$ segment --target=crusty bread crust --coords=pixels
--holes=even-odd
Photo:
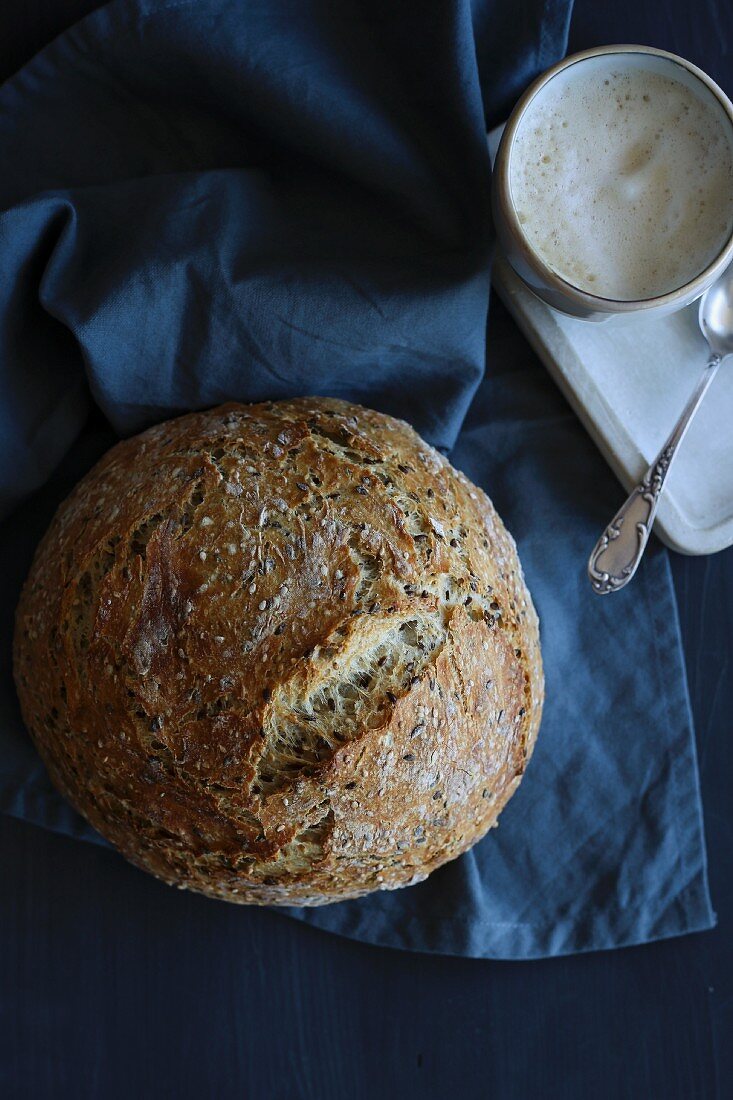
[[[37,552],[17,610],[14,669],[24,719],[57,787],[82,814],[132,862],[172,884],[241,903],[316,905],[416,882],[485,835],[516,788],[532,751],[541,716],[543,684],[537,621],[512,540],[486,496],[401,421],[333,399],[306,398],[250,406],[228,405],[161,424],[110,450],[60,507]]]

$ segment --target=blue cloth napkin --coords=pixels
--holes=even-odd
[[[501,307],[492,307],[486,340],[491,242],[486,128],[500,120],[529,79],[563,53],[570,5],[566,0],[529,0],[519,8],[503,0],[370,1],[118,0],[72,28],[0,90],[0,147],[7,167],[0,182],[0,500],[7,518],[0,526],[2,675],[0,682],[0,809],[61,832],[104,843],[54,792],[21,724],[9,669],[13,608],[35,544],[61,498],[112,440],[171,414],[228,400],[320,393],[346,397],[404,417],[489,492],[515,536],[542,622],[548,701],[535,758],[496,830],[468,854],[412,889],[290,915],[344,935],[401,948],[478,956],[523,958],[629,944],[711,926],[694,743],[667,555],[653,546],[633,587],[605,602],[592,595],[583,574],[588,549],[618,499],[618,486]]]

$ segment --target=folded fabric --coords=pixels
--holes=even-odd
[[[14,605],[35,544],[57,503],[114,437],[178,412],[221,402],[308,393],[340,395],[406,418],[489,491],[516,537],[542,622],[549,699],[535,759],[498,829],[466,856],[416,888],[291,915],[360,939],[418,950],[515,958],[619,945],[711,925],[694,747],[667,555],[658,547],[648,556],[632,595],[594,600],[582,576],[582,559],[618,494],[602,462],[506,315],[495,309],[489,325],[489,372],[484,376],[491,236],[486,122],[496,122],[530,77],[563,52],[570,3],[533,0],[517,12],[505,2],[373,3],[268,0],[149,3],[117,0],[66,33],[0,90],[0,146],[12,168],[0,182],[1,503],[9,517],[0,527],[0,554],[7,578],[0,599],[4,661],[0,686],[0,809],[59,831],[100,840],[53,791],[20,721],[11,679],[9,649]]]

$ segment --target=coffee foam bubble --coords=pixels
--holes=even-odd
[[[733,230],[733,155],[731,126],[717,103],[707,103],[684,83],[660,72],[642,69],[635,54],[633,63],[614,55],[605,64],[580,62],[553,78],[536,96],[521,119],[510,154],[509,173],[512,200],[525,236],[544,261],[566,281],[589,293],[617,300],[630,301],[658,296],[682,286],[714,260]]]

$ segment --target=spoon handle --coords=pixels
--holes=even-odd
[[[617,591],[625,586],[635,574],[650,535],[661,493],[672,462],[692,420],[720,365],[721,356],[713,353],[672,432],[642,479],[616,514],[596,544],[588,562],[588,575],[595,592],[602,595]]]

